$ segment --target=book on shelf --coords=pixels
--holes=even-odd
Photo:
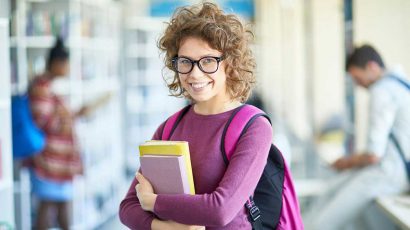
[[[73,19],[69,16],[68,12],[49,12],[45,10],[39,10],[41,11],[34,10],[30,10],[27,12],[26,27],[26,36],[55,36],[59,35],[63,37],[68,37],[69,26]]]
[[[147,141],[139,146],[140,154],[141,172],[151,183],[154,189],[154,192],[158,194],[195,194],[194,184],[190,156],[188,142],[182,141]]]

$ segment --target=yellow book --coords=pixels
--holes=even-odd
[[[195,195],[195,190],[192,171],[188,142],[184,141],[167,141],[151,140],[153,141],[148,141],[144,143],[139,146],[140,153],[140,157],[149,155],[154,156],[183,156],[186,168],[186,172],[188,179],[190,194]]]

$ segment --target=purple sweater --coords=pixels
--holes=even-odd
[[[225,124],[234,110],[214,115],[204,115],[196,114],[192,107],[178,125],[170,140],[177,140],[188,141],[190,150],[196,195],[158,195],[154,208],[154,213],[143,211],[136,195],[135,186],[138,182],[134,179],[126,196],[120,206],[120,218],[123,224],[132,229],[151,229],[151,223],[154,218],[176,221],[183,224],[204,226],[208,229],[229,230],[251,229],[244,204],[255,188],[265,166],[272,138],[272,128],[267,119],[260,117],[256,119],[240,139],[232,156],[227,168],[224,162],[220,149],[220,141]],[[163,128],[163,123],[157,130],[153,139],[160,139],[160,134]]]

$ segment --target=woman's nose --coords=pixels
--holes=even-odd
[[[189,74],[190,77],[195,77],[193,78],[200,77],[204,74],[200,68],[199,69],[198,63],[195,63],[192,70]]]

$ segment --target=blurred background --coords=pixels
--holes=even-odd
[[[29,173],[17,161],[13,161],[11,130],[11,96],[24,93],[32,77],[43,72],[45,68],[47,51],[54,45],[56,35],[63,37],[70,52],[70,76],[53,84],[53,91],[62,96],[74,110],[108,92],[111,96],[109,102],[102,106],[92,115],[77,121],[76,129],[85,169],[83,175],[74,179],[74,195],[72,207],[72,229],[125,229],[118,221],[118,207],[138,166],[138,145],[151,137],[157,126],[186,102],[169,96],[162,77],[164,73],[162,58],[156,43],[176,7],[199,2],[189,0],[0,0],[0,229],[32,229],[36,201],[31,197]],[[252,26],[255,38],[252,46],[257,62],[257,86],[255,93],[262,101],[266,112],[273,118],[274,140],[289,161],[303,211],[309,208],[312,199],[325,190],[327,184],[322,179],[329,175],[327,164],[347,152],[363,149],[365,145],[368,93],[355,86],[345,71],[345,58],[355,45],[370,43],[380,51],[388,67],[401,69],[406,73],[410,73],[410,0],[218,0],[218,4],[227,12],[235,13]]]

